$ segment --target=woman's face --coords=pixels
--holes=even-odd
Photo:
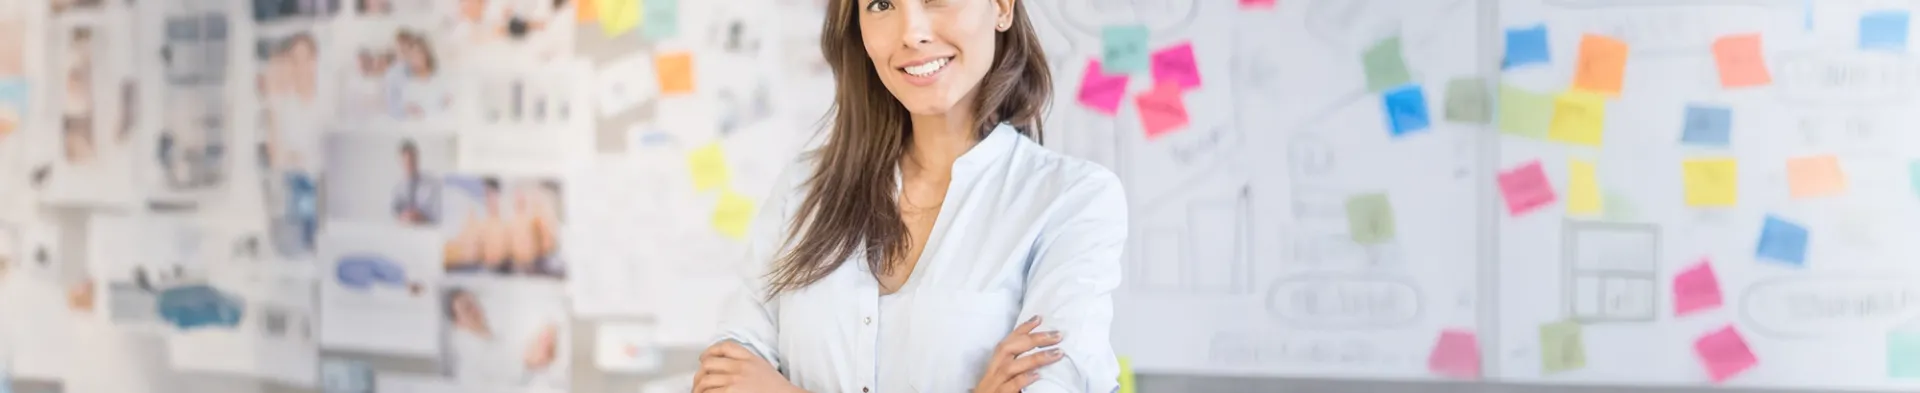
[[[406,43],[399,46],[399,51],[409,70],[416,72],[430,72],[427,52],[424,48],[416,44]]]
[[[289,53],[290,61],[296,65],[309,67],[312,66],[317,56],[317,49],[313,41],[307,40],[298,40],[294,44]]]
[[[969,96],[991,68],[995,55],[996,26],[1010,18],[1010,8],[1014,0],[844,0],[853,3],[865,48],[881,80],[891,94],[915,115],[944,115]]]

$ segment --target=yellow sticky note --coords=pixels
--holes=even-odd
[[[1833,196],[1844,192],[1847,185],[1846,180],[1836,156],[1828,154],[1812,156],[1792,158],[1787,161],[1788,178],[1792,197],[1797,199]]]
[[[1596,214],[1602,212],[1603,200],[1597,181],[1595,165],[1590,161],[1575,159],[1571,159],[1568,166],[1569,182],[1566,205],[1568,214]]]
[[[730,181],[730,171],[727,165],[724,152],[720,144],[714,143],[689,152],[689,166],[696,191],[702,192],[721,188]]]
[[[1716,158],[1712,159],[1691,159],[1683,161],[1683,179],[1687,205],[1697,207],[1728,207],[1736,205],[1738,192],[1738,179],[1737,160],[1729,158]]]
[[[623,34],[635,28],[641,19],[641,7],[640,0],[595,0],[596,14],[600,19],[603,32],[609,37],[615,37]]]
[[[663,95],[685,94],[691,93],[695,90],[693,54],[685,52],[659,54],[655,60],[655,68],[657,76],[657,82]]]
[[[1119,388],[1118,393],[1136,393],[1135,378],[1129,357],[1119,357],[1118,359],[1120,372],[1119,377]]]
[[[1567,91],[1555,98],[1554,109],[1548,135],[1548,139],[1561,142],[1597,147],[1601,146],[1604,127],[1606,104],[1602,96],[1591,93],[1576,91]]]
[[[755,213],[754,201],[728,188],[722,191],[711,219],[712,226],[724,235],[736,240],[745,240],[748,230]]]

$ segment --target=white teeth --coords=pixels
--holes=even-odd
[[[950,58],[944,58],[914,66],[904,68],[905,72],[911,75],[918,76],[927,76],[943,68],[950,60]]]

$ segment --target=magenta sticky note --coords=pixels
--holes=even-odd
[[[1240,0],[1239,2],[1241,9],[1271,9],[1277,6],[1277,0]]]
[[[1716,384],[1721,383],[1750,369],[1757,365],[1758,359],[1742,336],[1733,326],[1729,325],[1701,337],[1695,343],[1694,348],[1711,381]]]
[[[1683,316],[1696,312],[1717,308],[1723,305],[1722,292],[1717,278],[1711,266],[1710,261],[1704,259],[1694,265],[1684,270],[1675,277],[1673,283],[1675,316]]]
[[[1190,120],[1181,90],[1176,85],[1162,84],[1152,90],[1139,94],[1136,98],[1136,103],[1147,139],[1154,140],[1168,133],[1187,127]]]
[[[1510,216],[1520,216],[1556,201],[1557,196],[1539,161],[1535,160],[1499,174],[1497,182],[1505,201]]]
[[[1442,332],[1428,359],[1430,371],[1440,375],[1463,379],[1478,379],[1481,374],[1481,358],[1478,341],[1474,332],[1465,330],[1449,329]]]
[[[1201,85],[1201,79],[1191,42],[1187,42],[1165,48],[1153,53],[1151,57],[1151,71],[1156,85],[1173,84],[1184,90],[1196,88]]]
[[[1116,114],[1126,92],[1130,77],[1126,74],[1107,74],[1103,69],[1099,60],[1090,60],[1085,72],[1079,94],[1079,102],[1110,116]]]

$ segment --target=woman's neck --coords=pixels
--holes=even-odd
[[[979,142],[978,135],[974,131],[975,127],[967,114],[971,111],[955,110],[946,115],[914,115],[911,119],[911,143],[901,165],[904,176],[922,177],[928,175],[932,175],[938,180],[950,177],[953,163]]]

